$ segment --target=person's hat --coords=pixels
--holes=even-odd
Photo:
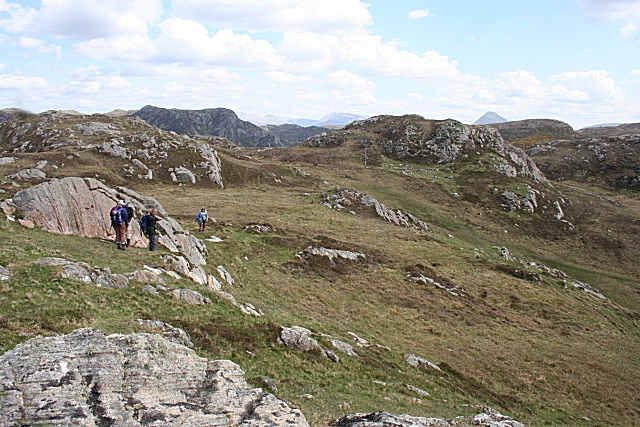
[[[122,200],[118,200],[117,202],[117,206],[122,206],[124,205],[124,201]]]

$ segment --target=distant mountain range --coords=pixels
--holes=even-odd
[[[287,117],[272,115],[270,114],[262,116],[255,114],[239,112],[237,116],[243,120],[248,121],[259,126],[268,125],[272,125],[293,124],[306,127],[311,126],[323,126],[330,125],[345,126],[353,121],[365,119],[370,116],[359,115],[348,113],[329,113],[318,120]]]
[[[497,113],[493,112],[487,112],[472,124],[477,125],[482,125],[500,123],[507,122],[507,119],[504,118],[498,115]]]

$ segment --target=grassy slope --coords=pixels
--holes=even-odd
[[[203,288],[188,282],[172,282],[172,286],[195,288],[215,301],[210,307],[196,307],[141,292],[142,283],[123,290],[108,290],[58,278],[55,269],[28,265],[31,260],[47,256],[59,256],[127,272],[146,264],[159,265],[160,258],[143,250],[129,250],[125,256],[106,242],[23,229],[0,218],[1,265],[14,264],[12,281],[0,283],[0,346],[6,351],[32,334],[66,333],[78,327],[91,326],[110,332],[129,332],[141,329],[131,321],[138,317],[154,317],[188,330],[202,356],[233,359],[245,369],[249,378],[267,374],[278,383],[280,397],[299,405],[314,426],[347,413],[380,410],[418,415],[451,417],[476,412],[466,404],[486,404],[532,425],[637,425],[640,403],[636,388],[640,378],[638,319],[637,275],[600,265],[597,269],[579,262],[562,240],[552,245],[541,239],[534,244],[510,224],[509,233],[503,234],[504,215],[494,214],[479,231],[474,224],[480,207],[460,204],[443,186],[377,169],[365,170],[339,150],[325,152],[331,159],[318,162],[317,153],[303,150],[246,159],[224,155],[227,190],[146,183],[131,185],[141,193],[155,196],[173,216],[194,233],[193,215],[204,203],[220,224],[209,231],[225,240],[222,244],[209,244],[211,273],[215,265],[224,265],[236,278],[236,286],[225,288],[241,302],[251,302],[267,314],[261,319],[247,317]],[[372,217],[355,216],[330,210],[299,193],[316,193],[333,188],[354,188],[371,194],[390,207],[407,210],[436,227],[437,235],[396,227]],[[358,348],[359,360],[342,354],[339,365],[315,356],[294,352],[275,343],[279,327],[297,324],[349,341],[347,330],[392,349]],[[502,262],[493,246],[505,244],[521,257],[556,266],[602,290],[615,304],[548,280],[542,284],[516,279],[492,267]],[[313,241],[370,254],[371,266],[314,264],[295,269],[285,265],[298,260],[294,255]],[[439,289],[405,280],[403,267],[420,263],[467,290],[468,298],[455,297]],[[442,364],[445,374],[409,367],[402,358],[410,352]],[[278,231],[265,236],[252,236],[241,229],[248,222],[271,223]],[[417,404],[405,384],[421,387],[433,395]],[[291,169],[297,164],[322,179],[297,177]],[[473,257],[475,247],[488,254],[480,261]],[[281,184],[275,182],[270,173],[283,177]],[[299,396],[309,393],[316,397],[312,401]]]

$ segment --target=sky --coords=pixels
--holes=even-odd
[[[489,110],[509,119],[548,118],[565,121],[576,128],[594,124],[640,122],[640,0],[393,0],[65,0],[0,0],[0,108],[15,107],[37,112],[53,109],[73,109],[88,113],[102,113],[117,109],[138,109],[148,104],[168,108],[198,109],[223,107],[246,113],[317,119],[332,111],[367,115],[390,114],[418,114],[429,119],[453,118],[469,124]]]

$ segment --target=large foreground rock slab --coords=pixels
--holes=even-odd
[[[0,426],[7,427],[30,425],[69,426],[233,426],[248,427],[309,426],[302,413],[271,395],[249,387],[239,366],[227,360],[211,361],[198,357],[193,350],[166,340],[160,335],[146,334],[105,336],[101,331],[93,329],[79,329],[68,335],[52,337],[37,337],[0,356]]]

